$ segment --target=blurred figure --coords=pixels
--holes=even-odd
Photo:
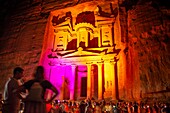
[[[23,99],[25,105],[24,112],[22,113],[46,113],[46,104],[51,103],[52,103],[53,99],[58,95],[58,91],[49,81],[44,79],[44,70],[43,66],[37,66],[34,76],[35,78],[26,82],[22,85],[15,91],[17,94],[26,89],[30,92],[29,93],[27,97]],[[54,92],[53,96],[48,100],[45,100],[44,96],[45,94],[46,89],[49,89]]]
[[[85,109],[85,113],[93,113],[93,108],[90,100],[88,103],[88,104]]]
[[[51,113],[52,109],[52,103],[47,103],[46,106],[46,111],[47,113]]]
[[[10,77],[8,81],[6,82],[4,90],[4,97],[3,104],[2,113],[18,113],[20,109],[20,98],[22,98],[21,95],[17,94],[19,95],[17,96],[13,93],[15,89],[16,90],[19,86],[19,78],[20,80],[23,76],[23,72],[24,70],[20,67],[16,67],[13,71],[13,77]]]
[[[54,104],[52,107],[52,112],[50,113],[61,113],[62,112],[57,99],[56,101],[55,99]]]
[[[155,103],[154,102],[153,108],[153,112],[155,113],[159,113],[159,108],[157,104]]]
[[[101,110],[100,103],[98,102],[96,102],[95,112],[93,113],[102,113],[102,108]]]
[[[105,104],[106,106],[106,101],[104,100],[103,99],[100,105],[101,109],[102,109],[102,113],[104,113],[106,111]]]
[[[135,101],[133,106],[134,110],[134,113],[138,113],[138,103],[136,102]]]
[[[112,113],[119,113],[117,106],[114,104],[113,103],[113,108]]]
[[[85,113],[85,111],[86,105],[84,100],[82,100],[79,107],[80,111],[80,113]]]
[[[170,108],[169,103],[166,103],[164,106],[164,107],[162,111],[164,113],[170,113]]]

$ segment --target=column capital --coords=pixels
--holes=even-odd
[[[97,66],[103,66],[101,65],[105,62],[101,61],[103,62],[97,62]]]
[[[98,61],[97,64],[103,64],[105,62],[103,61]]]
[[[92,65],[94,63],[92,62],[86,62],[86,65]]]
[[[114,61],[110,61],[110,64],[115,65],[116,62]]]

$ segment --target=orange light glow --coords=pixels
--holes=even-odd
[[[93,2],[87,3],[64,9],[53,11],[51,13],[48,20],[44,38],[43,49],[40,64],[44,66],[47,70],[46,74],[48,79],[60,90],[60,94],[58,99],[71,99],[71,100],[83,98],[91,98],[93,97],[98,99],[109,98],[116,99],[116,80],[115,73],[117,72],[115,69],[115,64],[118,60],[117,59],[120,50],[115,48],[114,40],[114,25],[117,15],[118,14],[104,12],[101,7]],[[81,89],[88,89],[85,92]],[[86,84],[86,86],[83,85]]]

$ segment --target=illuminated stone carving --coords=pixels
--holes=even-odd
[[[58,16],[53,16],[52,22],[54,27],[55,36],[54,37],[55,42],[54,43],[54,52],[56,49],[61,50],[65,50],[76,49],[79,47],[87,48],[88,47],[94,48],[101,47],[112,47],[114,43],[113,40],[114,40],[113,27],[115,19],[115,18],[108,17],[104,17],[100,15],[95,15],[94,12],[92,12],[86,11],[88,12],[83,12],[77,15],[75,26],[73,27],[71,12],[70,11],[68,15],[66,12],[66,16],[62,17],[58,19]],[[72,48],[68,45],[70,44],[73,45],[70,43],[74,41],[72,40],[76,40],[77,46],[76,48]]]
[[[91,98],[93,97],[98,99],[109,98],[116,99],[115,87],[115,74],[114,65],[112,65],[112,62],[117,62],[117,56],[120,50],[115,48],[114,39],[114,23],[117,15],[115,12],[116,8],[109,13],[102,11],[102,9],[99,5],[95,6],[94,10],[90,11],[87,10],[82,12],[81,11],[76,13],[71,11],[66,11],[66,13],[61,15],[60,13],[54,13],[57,15],[53,15],[50,24],[53,32],[50,33],[54,36],[50,35],[55,39],[49,41],[52,45],[51,52],[48,53],[48,58],[47,60],[50,67],[50,77],[54,77],[59,83],[61,81],[60,86],[62,90],[60,94],[59,99],[67,99],[64,96],[65,87],[63,80],[58,80],[63,77],[70,81],[69,90],[71,100],[76,99],[87,98]],[[65,65],[65,71],[63,72],[60,71],[62,65]],[[72,72],[67,73],[66,67]],[[79,70],[84,69],[83,73]]]

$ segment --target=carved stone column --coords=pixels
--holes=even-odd
[[[114,42],[113,44],[114,40],[113,42],[114,39],[113,36],[114,38],[114,33],[113,28],[114,30],[114,25],[109,25],[111,37],[110,38],[110,45],[113,46]]]
[[[101,33],[99,28],[98,30],[98,47],[101,47],[101,34],[99,33]]]
[[[80,37],[77,37],[77,48],[79,48],[80,38],[79,40]],[[78,32],[79,33],[78,31],[77,36],[78,36]]]
[[[94,75],[94,65],[91,65],[91,72],[92,70],[91,77],[91,85],[92,89],[91,87],[91,94],[93,98],[94,96],[94,91],[95,93],[94,84],[94,78],[95,80]]]
[[[62,91],[60,93],[61,96],[60,97],[61,100],[64,100],[64,90],[65,78],[66,77],[62,76],[62,82],[63,80],[62,87]]]
[[[89,38],[91,37],[88,37],[88,32],[86,32],[87,34],[86,33],[85,43],[85,47],[88,47],[88,42],[89,44],[88,39]]]
[[[70,100],[74,100],[75,88],[75,76],[76,72],[75,74],[76,70],[76,65],[71,65],[72,71],[72,78],[71,76],[72,80],[71,78],[70,89]]]
[[[104,71],[103,69],[104,73],[104,90],[105,88],[104,94],[104,98],[108,98],[112,97],[112,82],[113,84],[112,75],[113,77],[112,73],[112,69],[110,65],[110,61],[105,61],[104,64]]]
[[[113,78],[112,79],[113,83],[112,81],[112,100],[116,100],[116,85],[115,72],[115,67],[114,69],[115,65],[115,62],[113,61],[114,62],[110,62],[110,64],[111,74]]]
[[[101,100],[102,98],[102,91],[103,93],[102,89],[103,88],[102,85],[103,87],[102,79],[102,63],[99,63],[97,64],[98,68],[98,99]]]
[[[91,86],[92,88],[91,81],[91,64],[87,64],[87,98],[91,98],[91,88],[92,90]]]
[[[64,37],[63,37],[64,49],[65,51],[67,48],[67,44],[68,44],[67,40],[67,36],[68,34],[66,32]]]

